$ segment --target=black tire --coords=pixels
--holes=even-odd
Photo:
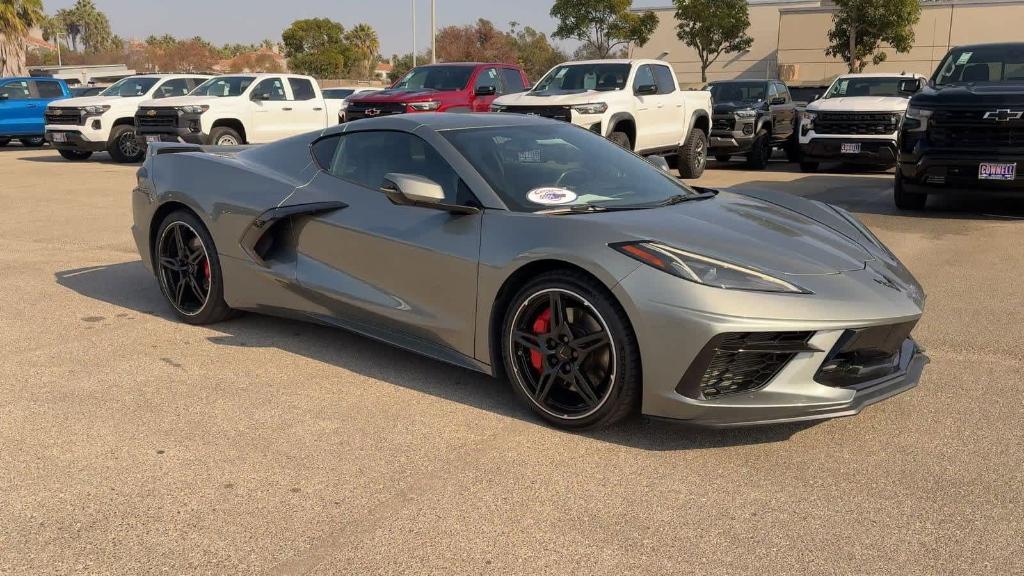
[[[772,150],[770,134],[766,130],[762,129],[756,135],[751,148],[747,155],[747,168],[755,170],[764,170],[768,165]]]
[[[802,158],[799,142],[795,134],[786,145],[785,150],[787,161],[791,163],[799,163]]]
[[[82,151],[59,149],[58,151],[61,156],[67,160],[72,161],[83,161],[89,159],[93,153],[89,151]]]
[[[242,145],[244,142],[239,133],[231,128],[225,127],[217,127],[212,130],[210,134],[210,145],[221,146]]]
[[[910,193],[905,190],[903,183],[903,179],[897,171],[894,181],[894,200],[896,207],[902,210],[924,210],[927,200],[927,194],[917,193]]]
[[[614,131],[608,136],[608,140],[614,143],[627,150],[633,150],[631,141],[629,137],[626,133],[619,131]]]
[[[204,224],[191,212],[179,210],[171,213],[160,223],[152,251],[158,283],[175,316],[185,323],[196,325],[210,324],[226,320],[234,314],[223,298],[223,276],[214,242]],[[201,293],[205,287],[205,298]]]
[[[107,143],[107,149],[112,159],[119,163],[135,163],[141,161],[145,155],[147,149],[141,145],[137,139],[134,126],[130,125],[118,125],[112,130]]]
[[[731,160],[732,156],[731,154],[716,154],[714,157],[716,161],[724,163],[728,162]]]
[[[642,379],[639,348],[629,320],[611,293],[596,281],[581,272],[562,270],[544,273],[531,280],[516,293],[505,313],[500,340],[505,372],[518,396],[543,420],[556,427],[575,430],[608,426],[638,411],[642,392]],[[563,303],[561,310],[574,310],[572,316],[563,312],[564,324],[553,320],[554,297]],[[549,325],[537,327],[547,305]],[[567,340],[556,335],[567,329],[572,336]],[[603,343],[587,347],[584,341],[594,342],[595,337]],[[581,325],[591,327],[580,337]],[[583,404],[578,408],[572,407],[573,399]],[[537,346],[525,344],[526,339]],[[520,335],[513,341],[513,333]]]
[[[10,143],[11,139],[9,138],[0,138],[0,147],[4,147],[6,146]]]
[[[816,172],[819,168],[819,163],[810,161],[800,161],[800,167],[801,171],[805,173],[812,173]]]
[[[688,136],[686,141],[679,149],[678,153],[679,159],[678,168],[681,178],[688,179],[695,179],[701,177],[706,167],[707,161],[708,144],[707,137],[703,130],[695,127]]]
[[[22,145],[26,147],[35,148],[42,147],[46,142],[45,138],[41,136],[38,137],[24,138],[19,139]]]

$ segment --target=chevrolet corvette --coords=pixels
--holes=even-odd
[[[508,379],[517,395],[545,422],[568,429],[606,426],[636,413],[717,427],[788,422],[846,416],[916,386],[927,358],[910,334],[923,313],[925,294],[910,272],[857,218],[841,208],[779,192],[732,192],[690,187],[648,161],[584,129],[544,118],[503,114],[416,114],[366,119],[256,147],[211,147],[167,143],[150,145],[133,194],[133,234],[141,256],[177,319],[192,324],[215,323],[240,310],[289,317],[342,328],[459,366]]]

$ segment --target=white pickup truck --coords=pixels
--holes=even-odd
[[[325,100],[317,83],[312,77],[287,74],[233,74],[214,77],[195,89],[189,96],[142,102],[136,114],[136,128],[139,141],[144,145],[151,142],[179,142],[228,146],[232,145],[264,143],[325,128],[337,122],[337,116],[330,117]]]
[[[900,92],[901,81],[925,78],[919,74],[868,73],[840,75],[821,98],[811,102],[801,114],[799,136],[801,171],[814,173],[822,161],[840,161],[845,163],[880,166],[894,166],[897,161],[897,137],[912,94]]]
[[[698,178],[705,168],[712,105],[710,92],[704,91],[681,91],[672,67],[660,60],[624,60],[571,61],[554,67],[529,91],[500,97],[491,104],[491,111],[537,115],[570,122],[595,132],[638,154],[651,155],[662,154],[673,160],[678,159],[678,168],[684,178]]]
[[[210,78],[199,74],[171,75],[150,74],[124,78],[95,96],[80,97],[57,101],[48,106],[45,115],[45,138],[64,158],[70,160],[87,160],[93,153],[107,151],[115,161],[125,163],[141,161],[146,149],[137,144],[135,130],[135,114],[140,103],[149,100],[161,100],[185,95]]]

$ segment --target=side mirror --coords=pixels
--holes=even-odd
[[[902,95],[912,95],[918,93],[923,87],[923,81],[920,79],[914,78],[916,79],[901,80],[898,89]]]
[[[435,182],[427,178],[415,175],[398,173],[387,173],[380,188],[390,201],[396,205],[415,206],[446,211],[459,214],[471,214],[479,212],[478,208],[448,204],[444,202],[445,196],[443,188]]]
[[[814,94],[811,98],[812,103],[814,101],[815,101],[819,100],[821,97],[821,95],[819,94]]]
[[[770,100],[771,105],[782,105],[786,104],[786,100],[785,97],[779,96],[775,97]]]
[[[650,155],[646,157],[647,161],[664,172],[669,173],[672,171],[667,160],[664,156],[660,155]]]
[[[637,87],[636,92],[637,95],[652,95],[657,94],[658,90],[657,86],[653,84],[645,84]]]
[[[494,96],[497,92],[497,88],[492,85],[488,86],[480,86],[476,88],[474,92],[476,96]]]

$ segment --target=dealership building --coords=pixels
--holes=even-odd
[[[783,80],[792,86],[820,86],[829,84],[834,77],[847,71],[846,63],[825,54],[834,6],[832,0],[749,0],[750,27],[748,33],[755,41],[747,52],[724,54],[708,69],[708,80],[747,78],[770,78]],[[1024,41],[1024,0],[923,0],[920,20],[915,27],[915,44],[907,54],[900,54],[889,48],[883,48],[889,58],[878,66],[869,65],[866,71],[907,72],[930,75],[950,47],[964,44],[1009,41]],[[674,7],[667,7],[651,8],[661,20],[656,31],[646,46],[633,48],[632,56],[642,58],[656,58],[667,52],[663,59],[672,63],[683,87],[701,86],[700,61],[695,51],[677,39]]]

